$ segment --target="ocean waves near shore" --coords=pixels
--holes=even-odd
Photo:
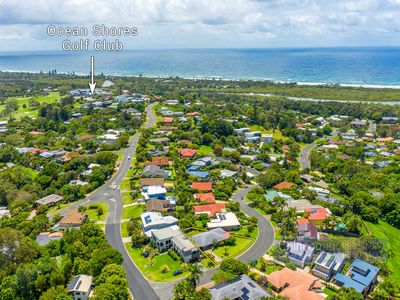
[[[331,84],[340,84],[344,86],[359,86],[379,88],[400,88],[400,48],[323,48],[319,49],[187,49],[165,50],[136,50],[120,52],[98,53],[83,52],[74,53],[52,52],[28,52],[0,53],[0,70],[5,71],[47,72],[55,69],[60,73],[88,74],[90,66],[90,56],[94,55],[96,59],[96,73],[102,73],[110,75],[133,76],[160,77],[176,76],[193,79],[260,80],[267,80],[279,82],[295,82],[306,85]]]

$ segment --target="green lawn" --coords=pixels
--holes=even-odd
[[[134,202],[130,193],[131,192],[122,192],[123,204],[124,205],[130,204]]]
[[[237,235],[241,236],[245,236],[247,237],[248,230],[247,230],[246,226],[242,226],[239,231],[233,231],[231,232],[233,236],[237,236]],[[258,227],[257,227],[250,233],[249,237],[256,239],[258,236]]]
[[[213,151],[212,147],[204,145],[202,145],[197,151],[199,155],[209,155],[213,153]]]
[[[254,239],[250,238],[246,238],[236,237],[236,244],[232,246],[220,246],[214,249],[213,252],[221,258],[225,258],[225,249],[228,249],[228,256],[226,257],[235,257],[237,256],[247,249],[254,241]]]
[[[397,282],[399,283],[400,281],[400,230],[380,220],[379,224],[375,224],[368,222],[366,224],[371,234],[375,236],[381,240],[387,248],[387,250],[390,250],[394,255],[387,260],[387,265],[389,269],[392,273],[391,277]]]
[[[174,271],[180,269],[181,261],[175,261],[166,253],[155,256],[152,260],[152,264],[151,266],[149,260],[141,255],[141,249],[136,248],[132,248],[131,243],[126,243],[125,245],[131,257],[134,261],[137,266],[141,271],[148,279],[153,281],[164,282],[173,281],[179,278],[187,276],[189,272],[184,272],[180,275],[176,276],[172,275]],[[169,272],[163,274],[160,269],[165,263],[169,268]]]
[[[128,222],[122,222],[121,225],[121,231],[122,237],[129,237],[128,231],[127,230],[127,226]]]
[[[338,294],[332,290],[328,288],[325,288],[323,291],[323,293],[329,296],[334,296]]]
[[[127,219],[136,218],[140,217],[140,216],[142,212],[145,208],[147,206],[143,205],[134,205],[132,206],[124,207],[123,210],[122,215],[122,219]]]
[[[47,212],[49,214],[55,214],[60,211],[64,209],[73,204],[74,203],[64,203],[66,204],[56,205],[51,207]]]
[[[268,130],[264,129],[262,126],[258,125],[253,125],[249,127],[250,129],[250,131],[258,131],[262,134],[273,134],[273,139],[282,140],[287,140],[288,138],[284,136],[283,135],[280,130],[276,129],[274,132],[272,129]]]
[[[85,206],[87,207],[86,213],[90,219],[96,222],[99,221],[105,221],[109,210],[109,205],[106,203],[99,203],[90,205],[92,207],[96,206],[96,208],[89,209],[89,206]],[[97,214],[97,207],[102,207],[103,209],[103,214],[99,216]]]
[[[25,116],[34,117],[38,116],[37,115],[38,111],[37,109],[31,109],[29,106],[29,101],[31,98],[36,100],[41,103],[52,103],[58,100],[60,100],[60,96],[59,92],[50,92],[48,96],[22,97],[15,98],[13,97],[7,99],[13,100],[17,100],[18,102],[19,107],[17,111],[13,112],[13,117],[18,118]],[[6,105],[0,105],[0,111],[4,109]],[[25,103],[26,107],[24,108],[23,106]]]
[[[131,190],[130,181],[130,180],[126,178],[124,179],[123,179],[120,186],[120,190],[124,190],[126,191]]]
[[[282,266],[278,265],[274,263],[267,263],[265,270],[266,271],[262,271],[261,269],[261,265],[259,260],[255,268],[267,274],[268,275],[275,271],[278,271],[282,269]]]

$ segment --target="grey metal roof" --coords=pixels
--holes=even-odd
[[[192,236],[191,238],[198,246],[199,247],[206,247],[213,244],[215,242],[219,242],[224,240],[228,238],[226,236],[227,232],[221,228],[217,228],[206,232],[200,233]]]

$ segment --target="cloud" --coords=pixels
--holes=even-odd
[[[98,23],[113,25],[136,26],[140,32],[140,42],[145,47],[146,43],[154,45],[158,38],[159,43],[168,47],[185,44],[189,47],[206,47],[207,37],[210,44],[220,47],[229,47],[233,45],[252,46],[292,46],[328,45],[346,43],[351,40],[377,44],[396,43],[399,39],[399,30],[400,0],[267,0],[113,0],[0,0],[0,40],[29,39],[45,44],[44,40],[48,39],[44,33],[48,24],[68,26],[88,26]],[[7,28],[12,28],[12,32],[6,33]]]

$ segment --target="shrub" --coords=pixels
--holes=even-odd
[[[294,271],[298,268],[292,263],[288,263],[287,262],[286,267]]]
[[[171,249],[168,250],[168,254],[174,261],[178,261],[180,258],[180,257],[176,252]]]
[[[237,275],[247,274],[249,270],[248,266],[245,264],[237,260],[233,259],[226,259],[228,260],[223,260],[220,266],[220,269],[227,272]]]
[[[169,272],[169,268],[168,265],[165,264],[160,267],[160,271],[163,273],[165,273]]]

